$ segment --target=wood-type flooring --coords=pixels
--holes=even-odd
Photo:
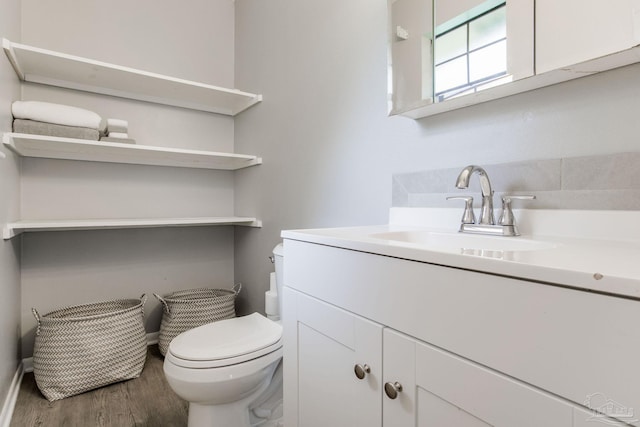
[[[180,427],[187,426],[188,404],[177,396],[171,389],[166,381],[163,371],[163,359],[158,350],[157,345],[149,346],[145,368],[139,378],[114,384],[75,396],[52,402],[48,401],[38,390],[32,373],[25,374],[19,392],[10,427],[123,427]]]

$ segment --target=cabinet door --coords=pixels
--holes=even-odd
[[[636,0],[561,0],[536,0],[536,70],[537,74],[575,64],[625,50],[640,44],[640,1]]]
[[[285,287],[284,301],[285,343],[284,367],[285,373],[285,425],[289,427],[358,427],[370,427],[381,426],[381,383],[382,363],[381,356],[382,326]],[[355,365],[360,365],[362,378],[358,378],[355,371]]]
[[[489,426],[520,427],[569,427],[573,425],[573,407],[563,401],[511,378],[389,329],[385,329],[383,336],[384,381],[383,422],[384,427],[440,427],[444,426],[471,427]],[[394,400],[387,393],[388,383],[402,389]]]
[[[433,6],[431,0],[394,0],[389,2],[389,60],[391,108],[390,114],[394,114],[433,103]]]

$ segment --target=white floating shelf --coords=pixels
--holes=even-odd
[[[261,227],[261,222],[255,218],[241,217],[199,217],[197,218],[165,218],[143,219],[93,219],[71,220],[25,220],[6,224],[3,230],[3,238],[6,240],[24,232],[60,231],[81,230],[117,229],[140,228],[173,227],[198,226],[242,225],[244,226]]]
[[[96,141],[15,133],[4,133],[3,138],[3,144],[18,155],[29,157],[90,161],[116,163],[194,168],[229,170],[235,170],[261,164],[263,160],[257,156],[160,147],[132,144]]]
[[[112,64],[16,43],[2,39],[3,48],[20,79],[24,81],[150,102],[234,116],[262,100],[262,96],[233,89],[229,89]]]

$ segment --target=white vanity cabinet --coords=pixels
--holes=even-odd
[[[285,232],[284,295],[285,364],[285,426],[376,426],[393,427],[426,426],[506,426],[584,427],[606,419],[592,408],[611,414],[612,405],[624,421],[639,425],[632,408],[640,408],[640,336],[635,325],[640,324],[640,305],[638,301],[512,278],[302,241],[303,234]],[[354,365],[367,364],[371,370],[362,381],[355,378]],[[402,388],[392,400],[386,391],[393,393],[393,386]]]
[[[578,0],[536,0],[535,8],[536,18],[535,22],[536,70],[538,74],[558,69],[623,51],[640,45],[640,0],[618,0],[614,1],[594,0],[590,1]]]
[[[437,426],[474,427],[486,426],[577,427],[583,424],[574,424],[574,408],[569,404],[525,384],[403,334],[375,323],[288,288],[286,305],[293,308],[287,312],[287,345],[290,350],[286,357],[286,425],[313,427],[337,426],[354,427],[360,426],[421,427]],[[389,387],[391,393],[401,387],[393,399],[386,394],[385,387]],[[364,378],[360,379],[356,375],[356,365],[364,371]]]
[[[350,313],[287,288],[285,294],[285,339],[287,343],[285,350],[285,380],[287,384],[285,401],[287,401],[285,426],[323,427],[332,426],[372,427],[381,425],[381,404],[382,354],[382,326]],[[355,375],[356,364],[362,379]]]
[[[459,427],[503,426],[534,427],[573,427],[573,407],[561,400],[518,381],[388,328],[384,332],[384,384],[400,384],[402,389],[394,400],[385,395],[383,401],[383,426],[406,427],[454,426]]]

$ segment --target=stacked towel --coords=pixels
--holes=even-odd
[[[128,131],[128,121],[120,119],[108,118],[107,121],[107,129],[108,133],[114,132],[119,133],[127,133]]]
[[[100,134],[106,132],[106,122],[97,113],[81,108],[65,105],[36,101],[15,101],[12,105],[12,113],[14,117],[14,132],[95,140],[99,139]]]
[[[129,137],[128,133],[120,132],[109,132],[108,135],[108,137],[115,138],[125,138],[125,139]]]
[[[130,144],[134,144],[136,143],[135,139],[130,138],[126,138],[112,137],[106,136],[108,137],[102,137],[101,136],[100,141],[109,142],[126,143]]]
[[[135,143],[134,139],[129,138],[128,129],[128,123],[126,120],[109,118],[106,121],[107,125],[106,134],[99,139],[102,141],[112,142],[127,143]]]
[[[88,128],[53,124],[44,122],[21,119],[14,119],[13,126],[13,132],[20,133],[51,136],[82,139],[98,141],[100,137],[100,134],[98,130]]]

